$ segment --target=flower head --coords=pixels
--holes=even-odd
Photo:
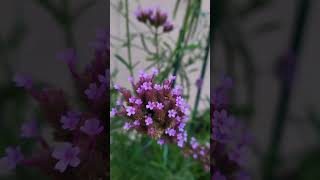
[[[123,96],[126,101],[127,105],[124,111],[115,114],[123,117],[127,120],[124,127],[129,128],[148,135],[153,138],[158,140],[158,144],[173,142],[177,144],[179,147],[183,147],[187,139],[187,134],[185,131],[185,123],[184,119],[188,116],[187,111],[188,107],[186,102],[182,97],[182,88],[180,87],[173,88],[171,83],[175,80],[175,76],[171,76],[161,83],[155,83],[156,76],[159,72],[155,69],[153,69],[151,75],[143,71],[140,71],[138,81],[132,84],[134,89],[133,93],[123,88],[119,91]],[[178,97],[178,102],[175,101]]]
[[[103,131],[104,127],[102,126],[100,126],[100,120],[93,118],[91,119],[89,119],[85,121],[84,125],[80,127],[80,130],[85,133],[89,136],[94,136],[99,134]]]
[[[151,117],[147,117],[145,121],[146,125],[148,126],[152,124],[153,122],[152,118]]]
[[[80,152],[80,148],[69,143],[63,143],[63,144],[59,146],[53,151],[52,156],[53,157],[58,160],[58,161],[55,166],[55,169],[59,170],[61,173],[65,171],[68,166],[75,167],[77,167],[80,163],[80,159],[77,157]]]
[[[76,129],[77,126],[80,120],[80,115],[82,114],[79,112],[75,112],[71,111],[69,112],[65,115],[62,116],[60,120],[60,121],[63,125],[62,126],[63,129],[67,129],[72,130]]]
[[[135,114],[135,108],[131,106],[128,106],[126,109],[128,117],[129,116],[131,116]]]

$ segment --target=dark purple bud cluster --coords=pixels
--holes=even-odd
[[[159,72],[154,68],[152,74],[148,74],[142,71],[140,73],[138,82],[134,83],[132,76],[129,79],[133,87],[134,91],[133,93],[128,90],[117,85],[113,87],[121,93],[126,104],[124,105],[120,101],[117,107],[111,109],[110,115],[123,117],[127,120],[122,128],[125,130],[135,130],[143,134],[146,134],[157,140],[158,144],[171,143],[175,143],[182,148],[187,140],[187,133],[184,128],[189,117],[189,107],[188,105],[182,96],[182,88],[178,86],[174,88],[172,87],[173,81],[175,81],[176,76],[169,76],[163,83],[159,84],[155,82],[155,77]]]
[[[77,57],[75,50],[69,49],[59,54],[58,58],[66,62],[71,72],[77,92],[75,96],[79,95],[78,99],[84,105],[79,112],[71,107],[64,93],[61,89],[57,89],[49,87],[40,90],[34,87],[30,78],[22,75],[17,75],[14,80],[18,87],[23,87],[37,101],[43,112],[48,123],[49,128],[53,130],[54,144],[48,142],[41,134],[40,128],[36,121],[28,121],[21,127],[21,138],[31,138],[40,144],[39,148],[35,148],[33,155],[24,155],[19,147],[10,147],[6,149],[6,154],[1,160],[1,165],[5,165],[10,171],[18,165],[30,166],[39,170],[55,179],[77,179],[81,180],[94,179],[107,179],[109,176],[108,171],[109,151],[108,153],[109,140],[106,131],[109,124],[105,120],[107,117],[105,111],[108,106],[109,98],[109,94],[107,91],[109,88],[109,39],[108,31],[98,31],[97,40],[93,43],[95,50],[95,54],[91,63],[85,69],[82,73],[78,73],[75,66]]]
[[[192,158],[200,163],[206,171],[210,171],[210,145],[208,142],[205,144],[204,145],[200,143],[193,137],[191,137],[189,144],[188,142],[188,146],[186,146],[184,150],[184,154],[186,157],[190,157],[191,156]]]
[[[211,125],[212,129],[211,138],[211,170],[213,173],[213,179],[216,180],[245,180],[250,179],[248,175],[244,172],[243,168],[245,164],[248,151],[248,146],[251,140],[251,138],[243,125],[240,121],[239,121],[229,114],[228,110],[228,91],[232,86],[232,79],[224,78],[217,88],[212,92],[211,107]]]
[[[135,13],[137,20],[141,22],[149,25],[156,28],[162,27],[163,28],[163,32],[168,33],[166,32],[171,32],[174,28],[174,26],[172,22],[168,20],[168,13],[164,11],[159,8],[144,8],[138,7]]]

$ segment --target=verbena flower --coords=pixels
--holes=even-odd
[[[135,14],[137,20],[148,25],[157,29],[161,27],[162,27],[163,30],[161,30],[165,33],[171,32],[174,28],[174,26],[172,22],[168,20],[168,13],[158,7],[156,8],[143,8],[140,6],[136,9]]]
[[[76,93],[71,97],[76,97],[81,106],[76,106],[80,110],[76,110],[71,105],[64,92],[60,89],[47,86],[40,90],[34,86],[31,79],[26,76],[17,75],[14,79],[14,81],[18,87],[22,87],[36,100],[44,115],[44,119],[49,123],[45,124],[53,131],[53,141],[47,142],[45,138],[40,134],[40,130],[37,124],[32,121],[24,123],[21,128],[21,136],[24,138],[33,138],[40,145],[35,147],[33,154],[23,156],[19,148],[14,148],[10,147],[6,149],[7,154],[1,160],[1,164],[7,164],[8,169],[13,169],[18,165],[31,167],[45,173],[49,176],[55,179],[77,179],[81,180],[94,179],[108,179],[108,154],[109,139],[104,131],[109,124],[104,120],[108,117],[105,111],[109,103],[109,60],[110,56],[109,39],[109,32],[107,30],[98,32],[96,41],[92,44],[94,48],[92,60],[86,67],[84,71],[79,72],[76,67],[78,57],[73,49],[68,49],[58,54],[58,58],[67,64],[72,77]],[[51,144],[54,142],[61,144],[61,146],[55,146]]]
[[[67,166],[77,167],[80,163],[80,158],[79,160],[78,155],[80,152],[80,148],[78,147],[73,147],[72,144],[68,143],[64,143],[58,147],[53,151],[52,155],[54,158],[58,160],[58,161],[55,166],[55,169],[60,170],[58,171],[63,172],[66,170]]]
[[[139,74],[139,79],[136,83],[132,82],[133,88],[133,92],[119,86],[114,88],[121,93],[126,104],[115,107],[117,109],[112,109],[111,113],[125,118],[126,121],[123,127],[126,130],[135,130],[141,133],[146,134],[157,140],[158,144],[171,143],[175,143],[182,148],[187,140],[187,134],[185,130],[185,123],[188,119],[189,111],[189,107],[186,102],[182,97],[180,93],[172,93],[177,90],[172,87],[175,77],[170,75],[169,79],[165,80],[161,83],[155,83],[155,77],[158,72],[154,70],[150,75],[142,71]]]

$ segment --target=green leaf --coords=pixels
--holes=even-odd
[[[115,54],[116,59],[118,60],[129,69],[132,69],[131,65],[126,62],[126,60],[123,60],[125,59],[120,56],[121,55]]]
[[[164,144],[163,149],[163,163],[165,167],[167,165],[168,155],[168,145],[166,144]]]

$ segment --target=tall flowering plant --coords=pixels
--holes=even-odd
[[[24,166],[36,169],[55,179],[105,179],[109,177],[108,169],[109,153],[108,151],[109,139],[107,135],[108,123],[105,122],[107,117],[105,110],[109,102],[109,94],[107,90],[109,89],[109,34],[107,30],[99,30],[96,39],[92,44],[94,48],[94,55],[92,61],[87,66],[83,72],[77,72],[76,65],[77,56],[74,50],[70,49],[58,54],[58,58],[66,62],[72,75],[77,93],[77,102],[81,102],[82,106],[75,107],[71,105],[62,89],[50,87],[46,87],[40,90],[35,87],[31,78],[18,74],[14,80],[17,86],[25,89],[34,99],[39,105],[44,115],[44,119],[49,123],[45,131],[52,130],[53,139],[49,140],[42,135],[38,121],[34,120],[25,122],[21,128],[21,138],[26,139],[32,139],[40,145],[34,147],[33,154],[27,154],[23,153],[23,148],[19,146],[15,147],[11,146],[6,149],[6,154],[1,160],[2,169],[12,170],[19,166]]]
[[[111,177],[117,179],[127,179],[133,176],[142,179],[193,178],[208,178],[210,166],[210,157],[209,142],[203,146],[194,138],[189,138],[188,133],[196,137],[209,139],[209,125],[190,131],[188,127],[195,118],[192,117],[192,109],[189,103],[191,82],[188,75],[190,67],[198,60],[203,60],[203,45],[201,40],[193,39],[191,25],[198,20],[190,15],[196,10],[190,5],[195,3],[190,3],[182,27],[170,20],[170,14],[165,10],[159,7],[152,8],[139,6],[135,11],[135,16],[130,16],[129,0],[124,0],[124,12],[120,12],[123,16],[125,21],[126,37],[111,36],[115,42],[121,42],[120,48],[115,45],[115,49],[126,48],[127,57],[115,50],[115,60],[129,70],[129,76],[127,83],[116,78],[117,67],[113,69],[111,95],[111,105],[110,111],[111,121]],[[143,65],[132,55],[132,48],[146,55]],[[176,43],[172,35],[174,31],[180,31]],[[192,157],[202,163],[206,171],[195,161],[188,157]],[[136,68],[142,65],[143,71],[137,73]],[[207,132],[200,135],[195,131],[203,131],[205,128]],[[144,173],[137,172],[137,168],[144,169]],[[208,118],[203,124],[209,124],[210,120]],[[136,21],[138,26],[131,26]],[[181,61],[184,57],[190,59]],[[126,174],[120,173],[126,170]],[[122,46],[123,40],[126,45]],[[123,7],[120,3],[119,8]]]

